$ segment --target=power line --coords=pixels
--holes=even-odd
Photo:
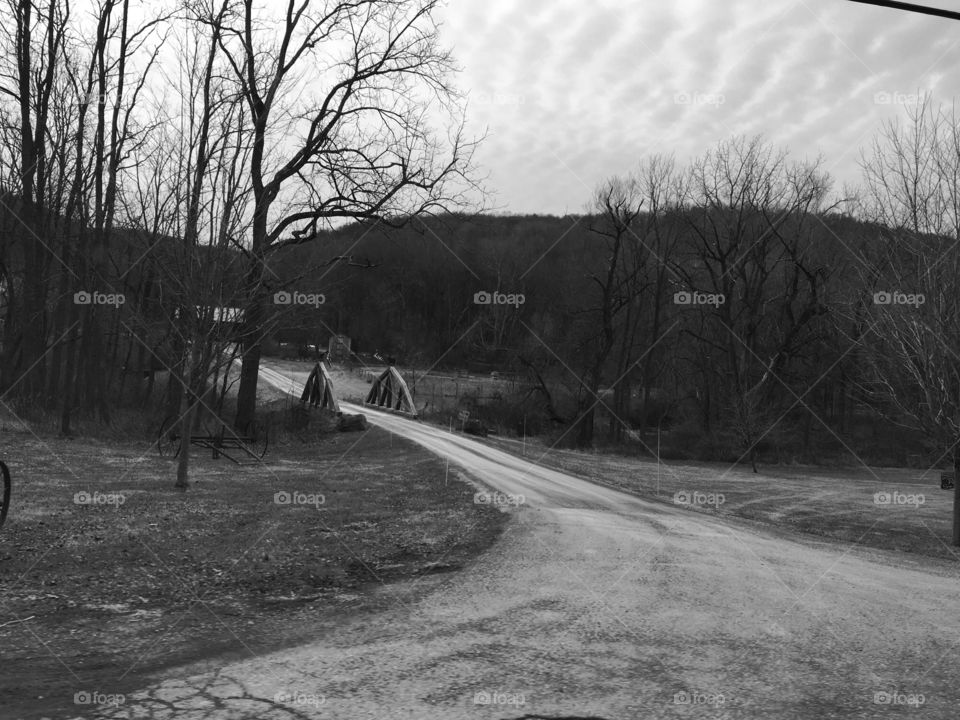
[[[894,0],[849,0],[852,2],[856,2],[875,6],[914,12],[956,20],[960,20],[960,12],[928,7]]]

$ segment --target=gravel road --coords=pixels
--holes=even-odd
[[[372,422],[425,446],[465,472],[478,487],[477,501],[497,503],[514,516],[507,532],[489,552],[465,570],[433,578],[431,591],[410,602],[409,582],[379,591],[398,599],[385,611],[358,617],[311,644],[226,666],[215,673],[167,681],[92,716],[116,718],[334,718],[338,719],[583,718],[881,718],[894,717],[955,718],[960,707],[960,688],[955,678],[960,652],[960,614],[952,612],[960,593],[960,571],[952,564],[788,537],[687,509],[647,501],[533,464],[470,439],[403,418],[343,403],[347,412],[364,412]],[[267,369],[263,379],[288,391],[291,383]]]

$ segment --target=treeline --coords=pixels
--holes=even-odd
[[[305,0],[296,6],[226,1],[167,0],[134,8],[127,0],[104,0],[81,12],[66,0],[4,0],[0,18],[0,398],[14,414],[58,412],[61,431],[68,434],[78,411],[108,422],[125,393],[124,370],[162,367],[169,375],[165,403],[183,438],[192,433],[200,413],[215,413],[207,389],[226,377],[234,360],[240,365],[232,432],[256,435],[255,411],[261,344],[273,329],[278,281],[267,271],[274,253],[286,246],[312,242],[324,228],[345,220],[400,218],[460,206],[473,187],[471,158],[475,141],[463,136],[463,99],[452,82],[457,65],[439,40],[434,15],[439,0],[324,2]],[[189,442],[179,456],[177,486],[186,488]]]
[[[543,415],[561,425],[567,441],[586,447],[598,439],[616,442],[652,426],[686,427],[687,437],[710,452],[756,461],[757,453],[779,443],[809,458],[827,450],[854,460],[864,453],[864,437],[889,462],[919,452],[940,463],[954,449],[957,397],[958,262],[956,229],[942,216],[960,196],[947,183],[953,166],[941,165],[938,180],[929,161],[911,184],[906,148],[947,162],[953,118],[925,105],[904,125],[887,125],[871,153],[864,153],[865,187],[841,197],[819,163],[795,163],[760,138],[735,138],[721,143],[685,168],[662,156],[649,157],[631,176],[613,178],[599,187],[587,214],[562,218],[445,215],[418,219],[401,229],[361,223],[328,234],[321,245],[294,249],[276,267],[282,276],[333,255],[350,254],[360,267],[335,267],[324,275],[325,305],[284,327],[320,339],[344,332],[363,350],[392,354],[410,366],[522,372],[534,388]],[[476,302],[481,292],[500,293],[504,304]],[[890,168],[899,167],[905,176],[892,178]],[[902,196],[903,188],[914,188],[917,197]],[[887,172],[882,182],[870,173]]]

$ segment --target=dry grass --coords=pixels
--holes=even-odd
[[[706,462],[663,462],[620,456],[549,448],[535,441],[528,441],[525,448],[517,440],[491,439],[491,443],[546,466],[647,498],[673,504],[676,492],[723,495],[723,503],[699,505],[690,510],[733,516],[763,523],[776,529],[823,537],[864,546],[915,553],[939,558],[960,559],[960,549],[951,546],[953,492],[939,489],[939,472],[912,469],[852,467],[834,469],[804,466],[761,466],[758,475],[743,466]],[[896,500],[914,500],[923,502],[876,504],[875,493],[888,493]]]
[[[15,479],[14,507],[0,535],[0,623],[14,622],[0,628],[0,706],[23,712],[72,707],[72,693],[106,684],[118,689],[139,685],[158,669],[206,656],[256,653],[279,646],[306,641],[318,626],[318,618],[349,603],[355,606],[375,585],[460,566],[493,541],[503,524],[502,514],[472,502],[473,488],[446,475],[445,465],[425,451],[374,428],[364,433],[337,433],[310,445],[287,439],[259,465],[241,467],[198,454],[192,468],[193,485],[184,493],[173,490],[174,460],[162,460],[146,441],[72,440],[7,429],[2,432],[4,455]],[[324,499],[314,504],[277,504],[275,495],[282,492]],[[83,492],[103,502],[84,505],[74,499]]]

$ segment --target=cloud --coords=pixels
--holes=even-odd
[[[626,172],[651,152],[675,152],[680,159],[699,155],[729,135],[762,133],[799,157],[823,155],[838,182],[857,181],[857,148],[868,143],[873,129],[905,108],[901,105],[876,103],[876,93],[916,93],[918,88],[935,89],[940,101],[951,102],[960,63],[960,23],[834,0],[731,0],[722,4],[711,0],[609,0],[595,4],[558,0],[487,0],[453,3],[445,10],[443,36],[465,69],[459,84],[471,92],[470,124],[477,129],[489,127],[492,138],[476,157],[488,171],[501,203],[514,212],[561,212],[581,209],[596,184],[612,174]]]

